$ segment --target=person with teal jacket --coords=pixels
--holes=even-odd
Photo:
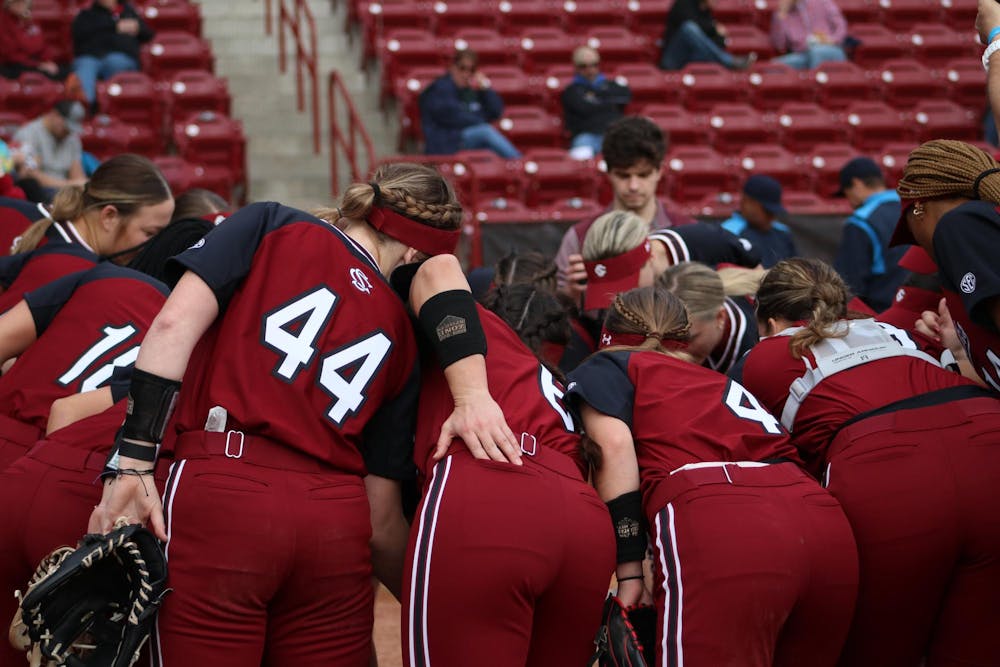
[[[781,260],[799,255],[789,227],[778,220],[787,217],[787,212],[782,203],[782,186],[775,178],[761,174],[756,174],[749,177],[743,187],[738,209],[728,219],[721,223],[723,228],[737,236],[750,242],[760,254],[763,266],[768,269]]]
[[[895,293],[909,273],[897,264],[909,246],[889,247],[889,243],[900,214],[900,199],[895,190],[887,189],[882,171],[874,161],[866,157],[857,157],[846,163],[839,172],[840,188],[837,194],[845,196],[855,211],[846,219],[842,239],[833,265],[847,283],[854,294],[878,313],[892,305]]]

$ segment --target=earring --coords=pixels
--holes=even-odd
[[[913,214],[915,217],[919,217],[923,215],[925,213],[925,209],[921,206],[919,205],[915,205],[913,209]]]

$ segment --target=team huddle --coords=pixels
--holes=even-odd
[[[713,225],[696,223],[654,232],[633,213],[610,211],[579,231],[580,302],[569,307],[557,293],[555,267],[527,252],[503,258],[479,302],[454,254],[463,213],[450,184],[432,168],[392,163],[346,191],[337,207],[309,213],[275,203],[251,204],[215,224],[227,205],[195,191],[176,199],[150,162],[126,154],[103,163],[86,187],[61,190],[50,217],[33,224],[1,264],[0,491],[9,510],[0,516],[0,612],[13,619],[36,565],[58,546],[143,523],[162,544],[171,591],[158,610],[146,650],[155,665],[372,665],[374,578],[399,599],[405,665],[588,665],[610,586],[623,607],[655,607],[655,632],[645,647],[646,663],[667,666],[1000,666],[993,639],[1000,626],[1000,333],[1000,274],[989,250],[1000,242],[1000,168],[989,156],[960,142],[934,141],[914,150],[898,188],[904,211],[895,234],[939,271],[947,302],[913,322],[895,324],[856,312],[843,279],[819,259],[787,259],[764,271],[751,247]],[[95,631],[71,648],[31,630],[29,621],[0,652],[0,665],[18,665],[33,647],[64,665],[67,653],[93,657]]]

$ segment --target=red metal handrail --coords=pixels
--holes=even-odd
[[[291,11],[286,5],[285,0],[277,0],[278,6],[279,69],[284,74],[287,69],[286,40],[285,27],[290,31],[294,40],[296,79],[297,107],[299,112],[305,111],[304,70],[308,72],[311,89],[311,104],[314,154],[319,154],[321,147],[317,34],[315,20],[306,0],[295,0]],[[272,32],[273,14],[271,0],[265,0],[265,31],[269,36]],[[303,39],[303,20],[308,27],[308,49]]]
[[[336,197],[339,193],[340,181],[339,156],[342,151],[350,169],[352,181],[359,181],[367,177],[375,165],[375,152],[372,140],[338,70],[331,70],[327,83],[327,101],[329,117],[329,142],[331,185],[331,194]],[[359,162],[359,139],[367,157],[367,162],[363,170]],[[337,102],[338,96],[343,102],[343,108],[339,107]],[[341,109],[346,117],[341,120]]]

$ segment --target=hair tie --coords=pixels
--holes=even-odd
[[[381,199],[381,192],[380,188],[378,184],[374,182],[370,182],[369,184],[373,191],[374,198],[373,201],[373,205],[378,205]]]
[[[531,304],[537,292],[533,290],[526,301],[522,312],[516,327],[516,331],[520,332],[523,325]]]
[[[981,181],[986,177],[992,174],[1000,172],[1000,167],[988,169],[980,173],[975,180],[972,187],[974,197],[973,198],[977,200],[981,199],[979,189]]]

